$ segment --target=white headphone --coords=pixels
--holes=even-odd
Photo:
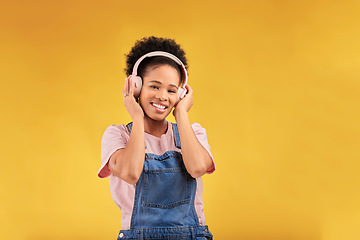
[[[129,76],[131,80],[135,82],[134,97],[139,97],[142,86],[142,80],[140,76],[137,76],[137,71],[138,67],[143,59],[147,58],[145,57],[163,56],[167,57],[173,60],[179,65],[180,65],[183,71],[184,79],[182,86],[178,88],[177,96],[177,100],[176,103],[178,103],[185,95],[187,91],[185,87],[187,84],[188,77],[186,69],[183,63],[175,56],[167,52],[161,51],[154,51],[146,54],[139,58],[136,62],[133,68],[132,74]]]

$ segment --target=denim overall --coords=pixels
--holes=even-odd
[[[196,190],[196,179],[192,178],[187,172],[183,162],[181,153],[174,151],[168,151],[161,155],[145,153],[145,158],[143,171],[136,185],[135,192],[134,206],[131,219],[130,230],[121,230],[118,236],[117,240],[128,239],[189,239],[204,240],[213,238],[207,226],[200,226],[196,212],[194,203]],[[176,124],[172,123],[176,147],[181,149],[180,139],[178,129]],[[128,123],[127,128],[131,131],[132,127],[132,123]]]

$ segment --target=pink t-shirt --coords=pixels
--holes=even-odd
[[[122,230],[126,230],[130,229],[131,216],[134,204],[135,190],[135,185],[128,183],[113,175],[110,171],[107,164],[112,154],[119,149],[125,148],[130,137],[130,133],[125,125],[112,125],[108,127],[104,133],[101,144],[101,156],[102,164],[99,170],[98,175],[100,178],[109,177],[110,189],[112,197],[116,204],[120,209],[122,214],[121,225]],[[168,121],[168,128],[166,133],[159,138],[145,132],[145,153],[152,153],[157,155],[161,155],[168,151],[176,151],[181,152],[181,149],[176,147],[174,137],[172,124]],[[202,194],[203,186],[201,177],[196,179],[197,181],[197,188],[195,198],[195,207],[199,220],[200,225],[205,225],[204,206],[202,199]],[[208,152],[213,159],[207,139],[206,130],[197,123],[191,125],[197,138],[202,145]],[[213,165],[206,173],[212,173],[215,169],[214,159],[213,161]]]

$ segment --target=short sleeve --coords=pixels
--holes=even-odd
[[[103,178],[108,177],[111,173],[109,169],[107,164],[111,156],[116,150],[120,149],[125,148],[129,139],[130,134],[125,125],[121,124],[123,125],[112,125],[107,128],[104,133],[102,138],[101,145],[101,159],[102,163],[100,168],[98,172],[98,177]]]
[[[210,150],[211,149],[208,143],[206,132],[206,131],[204,128],[203,129],[199,123],[193,123],[192,126],[194,132],[197,138],[200,143],[208,152],[212,160],[212,166],[208,169],[207,174],[210,174],[214,172],[215,170],[215,165],[213,157]]]

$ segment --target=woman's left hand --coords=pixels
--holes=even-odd
[[[187,113],[191,108],[193,104],[193,92],[192,88],[188,85],[186,85],[185,88],[187,91],[186,95],[178,102],[174,109],[173,114],[175,117],[176,118],[178,114],[185,113]]]

